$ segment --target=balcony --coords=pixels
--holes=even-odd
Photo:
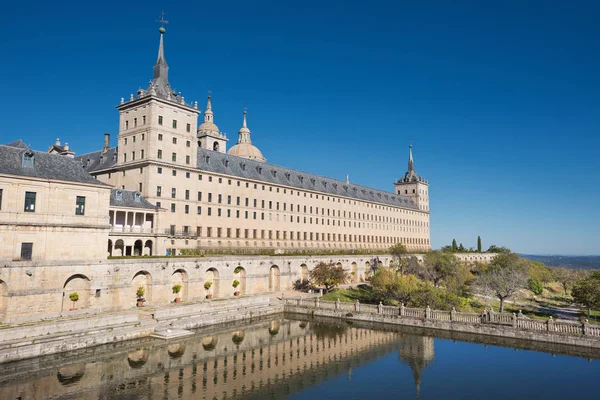
[[[192,231],[179,231],[171,229],[166,229],[165,232],[168,236],[173,237],[195,238],[197,238],[198,234]]]

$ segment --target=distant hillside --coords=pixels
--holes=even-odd
[[[556,267],[561,267],[561,266],[573,269],[600,269],[600,256],[583,256],[539,255],[535,255],[521,254],[521,257],[536,261],[540,261],[549,266]]]

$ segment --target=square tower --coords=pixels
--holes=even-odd
[[[404,176],[394,183],[396,192],[397,194],[409,197],[413,200],[420,210],[429,212],[429,185],[427,180],[422,177],[418,176],[414,168],[414,164],[412,152],[412,143],[409,147],[409,151],[408,170]]]

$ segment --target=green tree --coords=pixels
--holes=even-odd
[[[417,276],[424,280],[431,281],[436,288],[442,281],[446,281],[448,277],[456,275],[460,266],[460,263],[456,256],[452,254],[439,251],[432,251],[425,254],[422,268],[418,271]]]
[[[482,245],[481,238],[482,237],[478,236],[477,243],[477,252],[481,253],[482,251]]]
[[[563,267],[558,268],[554,268],[553,274],[557,282],[559,282],[562,287],[564,291],[565,295],[567,295],[568,291],[573,285],[577,279],[577,271]]]
[[[389,251],[392,256],[394,264],[396,265],[398,269],[402,274],[404,270],[408,265],[408,261],[404,257],[408,252],[406,246],[400,243],[397,243],[389,248]]]
[[[593,271],[585,278],[578,279],[573,286],[572,291],[573,298],[576,302],[585,306],[587,309],[588,320],[590,317],[591,309],[600,309],[600,270],[596,271]]]
[[[458,252],[465,252],[466,250],[462,243],[460,243],[458,248]]]
[[[506,247],[500,247],[495,245],[491,245],[486,252],[489,253],[496,253],[507,254],[511,253],[511,250]]]
[[[324,285],[326,294],[337,285],[345,283],[348,279],[348,275],[341,266],[337,266],[333,263],[318,262],[314,269],[310,271],[310,275],[311,281],[318,285]]]
[[[452,250],[456,252],[457,250],[458,252],[458,248],[457,243],[455,239],[453,239],[452,244]]]
[[[552,269],[544,264],[540,262],[536,261],[529,261],[529,274],[530,278],[538,281],[544,285],[548,284],[556,279]]]
[[[534,278],[529,278],[528,283],[528,289],[534,293],[534,294],[540,296],[543,292],[543,285],[538,279]]]
[[[412,298],[419,289],[421,281],[413,275],[402,275],[388,268],[381,268],[376,271],[371,280],[371,284],[375,298],[386,304],[395,305],[400,303],[409,304]]]
[[[528,265],[526,261],[520,258],[518,254],[510,253],[508,254],[499,254],[489,265],[486,270],[480,273],[475,282],[475,287],[480,293],[498,298],[500,302],[500,312],[504,312],[504,301],[515,294],[518,290],[527,287],[528,271]]]

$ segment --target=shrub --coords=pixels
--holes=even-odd
[[[293,286],[295,290],[302,291],[307,291],[311,289],[311,285],[309,281],[310,280],[305,279],[301,280],[302,279],[298,279],[294,282]]]
[[[77,292],[74,292],[70,294],[69,297],[71,301],[75,302],[79,300],[79,296]]]
[[[176,294],[180,293],[182,287],[183,286],[179,284],[175,284],[172,288],[174,294]]]
[[[206,291],[210,290],[211,286],[212,286],[212,282],[208,281],[209,282],[205,282],[204,285],[205,290],[208,290]]]
[[[240,285],[240,282],[238,280],[234,280],[232,284],[233,287],[236,288]]]
[[[530,278],[528,281],[528,289],[532,291],[535,295],[541,295],[543,291],[543,285],[538,279],[534,278]]]
[[[143,298],[143,297],[145,293],[145,288],[143,286],[139,286],[141,287],[138,287],[136,294],[138,298]]]

